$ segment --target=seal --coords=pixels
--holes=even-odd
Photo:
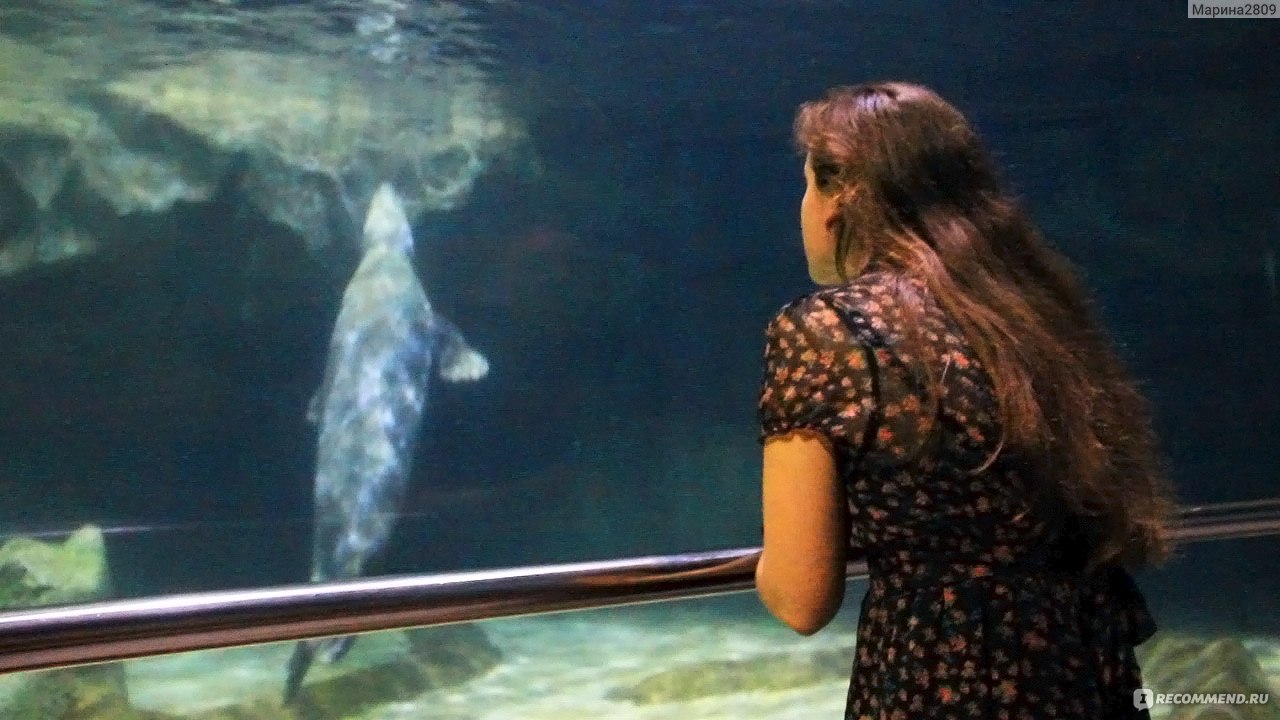
[[[390,183],[383,183],[372,196],[364,225],[361,263],[346,287],[331,338],[323,380],[309,405],[306,418],[319,429],[315,479],[315,512],[311,580],[315,582],[360,577],[368,561],[385,547],[403,500],[433,372],[448,382],[476,381],[489,373],[488,359],[471,347],[455,325],[434,311],[412,265],[413,235],[401,202]],[[316,655],[331,663],[343,658],[354,642],[354,636],[300,641],[290,661],[284,703],[292,703]]]

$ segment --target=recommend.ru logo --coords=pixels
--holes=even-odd
[[[1133,691],[1133,702],[1136,709],[1149,709],[1156,705],[1252,705],[1267,704],[1269,700],[1269,693],[1157,693],[1147,688],[1140,688]]]

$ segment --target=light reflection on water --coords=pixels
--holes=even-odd
[[[222,0],[198,2],[149,2],[145,0],[45,0],[39,3],[5,3],[0,6],[0,35],[38,46],[41,50],[114,75],[130,69],[153,68],[177,62],[202,51],[231,49],[313,55],[383,68],[400,78],[429,77],[446,65],[454,72],[467,67],[480,74],[490,61],[490,49],[474,12],[491,5],[483,2],[413,2],[394,0],[321,0],[307,3]]]

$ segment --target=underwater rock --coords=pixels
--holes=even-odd
[[[87,232],[52,212],[39,212],[26,228],[7,240],[0,242],[0,277],[16,275],[38,266],[47,265],[92,254],[99,249],[99,241]]]
[[[129,706],[122,669],[118,663],[44,671],[33,675],[10,697],[0,704],[0,720],[168,720],[161,715],[133,709]]]
[[[64,89],[68,85],[87,80],[88,73],[72,61],[48,53],[36,47],[0,36],[0,88],[0,147],[5,148],[3,161],[10,162],[10,147],[25,148],[16,138],[30,137],[33,144],[52,144],[56,146],[73,143],[97,130],[98,122],[93,112],[69,102]],[[40,194],[38,189],[33,188],[33,193]]]
[[[462,624],[412,630],[403,633],[407,651],[365,666],[325,665],[323,674],[303,686],[293,704],[284,706],[277,693],[249,698],[237,703],[195,712],[176,714],[170,709],[162,717],[185,720],[313,720],[319,718],[358,718],[381,705],[409,701],[431,690],[459,685],[486,673],[502,661],[502,654],[478,625]],[[424,715],[428,718],[466,719],[455,716]]]
[[[104,541],[101,531],[96,526],[86,525],[60,543],[47,542],[25,537],[12,538],[0,546],[0,610],[102,599],[108,590]],[[135,711],[129,706],[123,668],[118,662],[100,665],[44,671],[16,676],[0,697],[0,720],[156,720],[157,716]]]
[[[338,217],[343,233],[351,233],[378,182],[394,181],[410,214],[452,208],[461,201],[490,162],[521,144],[525,132],[501,107],[489,89],[474,81],[442,72],[434,85],[394,83],[333,60],[241,50],[217,50],[191,56],[187,62],[132,74],[83,95],[130,151],[108,169],[123,173],[140,189],[139,177],[157,180],[151,198],[156,210],[177,198],[207,190],[235,158],[238,177],[246,197],[267,216],[295,230],[320,248],[330,241],[326,231]],[[99,158],[118,157],[105,145]],[[128,199],[114,198],[117,209]]]
[[[410,700],[430,688],[418,664],[407,658],[353,670],[307,684],[299,693],[293,704],[283,707],[278,697],[257,699],[246,704],[223,708],[208,712],[181,716],[186,720],[307,720],[313,718],[343,718],[352,717],[379,705]]]
[[[723,660],[685,664],[651,675],[632,685],[613,689],[606,695],[610,699],[630,702],[640,705],[693,700],[701,698],[755,691],[782,691],[809,685],[846,680],[853,660],[853,648],[837,650],[825,650],[809,653],[776,653],[739,660]]]
[[[480,626],[473,624],[459,624],[410,630],[406,632],[412,657],[417,661],[430,687],[446,687],[460,684],[484,674],[498,665],[503,659],[502,653],[488,638]]]
[[[241,193],[268,219],[290,229],[304,239],[311,250],[329,248],[339,237],[353,237],[357,232],[354,220],[357,216],[356,209],[345,201],[341,184],[332,176],[320,171],[301,170],[275,158],[261,157],[256,160],[252,171],[245,173],[240,182]]]
[[[103,536],[98,527],[86,525],[59,544],[23,537],[14,538],[0,545],[0,609],[7,609],[96,600],[106,596],[109,586]]]
[[[56,194],[61,190],[72,166],[71,143],[67,138],[40,132],[37,128],[30,132],[14,133],[10,137],[0,133],[0,163],[4,164],[40,210],[48,210]]]
[[[410,699],[429,690],[462,684],[489,671],[501,661],[502,654],[491,642],[479,626],[470,624],[411,630],[405,633],[410,647],[407,657],[342,674],[305,685],[297,697],[298,717],[346,717],[373,706]]]
[[[1277,689],[1270,685],[1256,657],[1235,638],[1226,637],[1210,640],[1188,636],[1161,633],[1139,647],[1136,652],[1142,669],[1144,684],[1155,692],[1200,693],[1270,693],[1272,701],[1264,705],[1192,705],[1156,706],[1152,714],[1162,714],[1168,720],[1280,720],[1280,703],[1276,703]]]
[[[65,191],[67,207],[93,208],[103,203],[118,216],[163,213],[178,202],[206,202],[225,189],[233,189],[264,216],[299,234],[314,251],[354,236],[374,188],[383,181],[395,182],[410,215],[453,208],[468,196],[474,182],[493,162],[528,147],[524,126],[510,115],[492,87],[474,75],[443,67],[428,80],[385,77],[342,57],[290,55],[223,48],[184,56],[181,61],[100,80],[101,67],[56,56],[34,46],[0,37],[0,145],[0,163],[38,211],[49,210]],[[25,217],[0,217],[0,228],[24,225]],[[7,202],[3,214],[15,216],[19,205]],[[31,265],[10,260],[6,266],[15,271]],[[9,252],[35,257],[20,247]]]
[[[142,131],[136,133],[165,143],[145,146],[134,139],[127,140],[115,131],[105,129],[87,138],[79,149],[80,169],[85,185],[98,198],[109,204],[117,215],[123,216],[138,212],[155,213],[163,212],[179,201],[204,202],[212,198],[230,162],[229,158],[218,156],[193,139],[182,145],[174,141],[175,133],[153,133]]]
[[[5,235],[31,224],[29,210],[46,211],[73,173],[75,148],[83,139],[100,131],[98,120],[93,113],[70,102],[62,89],[68,84],[83,81],[82,71],[70,61],[5,37],[0,37],[0,173],[4,177],[4,186],[0,200],[0,232]],[[0,251],[6,238],[0,236]],[[17,267],[17,263],[7,262],[6,266]]]

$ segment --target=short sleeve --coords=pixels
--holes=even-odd
[[[769,323],[766,333],[763,375],[758,404],[759,440],[762,444],[769,437],[797,431],[811,431],[821,434],[835,446],[856,449],[862,446],[875,406],[875,381],[868,357],[869,348],[844,322],[831,305],[820,297],[811,295],[788,304]]]

